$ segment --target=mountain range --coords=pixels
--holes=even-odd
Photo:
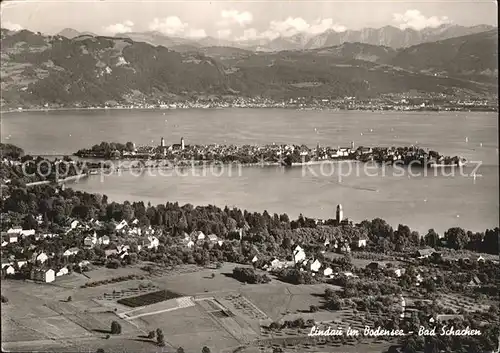
[[[69,39],[62,36],[46,36],[25,30],[16,32],[1,29],[1,45],[2,107],[33,107],[54,104],[65,106],[84,106],[108,103],[127,103],[169,101],[181,99],[212,96],[267,97],[278,100],[296,97],[376,97],[386,93],[400,93],[412,90],[435,94],[494,96],[498,93],[498,32],[494,30],[398,49],[358,42],[304,50],[289,50],[277,52],[262,52],[232,47],[210,46],[204,47],[177,42],[169,48],[127,38],[82,35]]]
[[[199,39],[192,39],[167,36],[159,32],[135,32],[119,34],[116,37],[126,37],[136,41],[144,42],[154,45],[160,45],[168,47],[179,46],[201,47],[222,46],[227,46],[259,51],[274,51],[312,49],[340,45],[347,42],[356,42],[368,44],[386,46],[396,49],[429,42],[433,42],[450,38],[483,32],[494,29],[491,25],[480,25],[469,27],[445,24],[435,28],[425,28],[419,31],[409,28],[403,30],[393,26],[386,26],[378,29],[366,28],[359,30],[349,30],[342,32],[331,30],[315,35],[301,33],[288,37],[280,37],[273,39],[264,39],[240,41],[232,41],[207,37]],[[81,33],[73,29],[67,28],[57,34],[71,39],[83,34],[91,34],[87,32]]]

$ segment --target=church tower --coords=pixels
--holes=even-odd
[[[336,216],[336,220],[339,225],[340,225],[341,221],[342,223],[343,217],[343,211],[342,206],[341,204],[337,205]]]

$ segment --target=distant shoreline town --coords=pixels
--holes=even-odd
[[[248,98],[240,97],[233,99],[202,99],[167,102],[160,100],[154,100],[124,104],[113,101],[100,105],[92,105],[78,104],[71,106],[56,105],[47,103],[42,106],[19,107],[0,111],[1,113],[51,111],[78,110],[137,109],[160,110],[190,109],[257,108],[274,108],[304,110],[369,111],[463,111],[498,112],[498,103],[496,99],[462,98],[443,95],[429,95],[390,94],[379,98],[363,99],[352,97],[346,97],[333,99],[329,98],[322,98],[300,97],[287,99],[279,102],[266,98]]]

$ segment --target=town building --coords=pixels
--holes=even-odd
[[[323,275],[326,276],[330,276],[334,273],[333,272],[332,268],[328,267],[323,270]]]
[[[69,272],[68,268],[65,266],[63,267],[56,272],[56,277],[61,277],[59,276],[67,275]]]
[[[89,248],[93,248],[97,243],[97,239],[96,234],[95,232],[92,236],[89,236],[85,237],[83,242],[85,247]]]
[[[35,281],[38,281],[46,283],[50,283],[54,281],[55,279],[55,271],[52,269],[48,269],[36,268],[38,269],[33,269],[31,272],[31,279]]]
[[[28,261],[24,259],[20,260],[22,259],[20,259],[16,261],[18,268],[20,269],[26,265],[27,265]]]
[[[105,251],[104,249],[105,257],[107,258],[111,256],[117,255],[118,254],[118,250],[116,249],[106,249]]]
[[[144,239],[141,245],[147,248],[148,249],[156,249],[159,245],[159,240],[157,237],[153,236],[149,236],[145,239]]]
[[[98,237],[97,243],[100,245],[109,245],[110,241],[110,240],[109,236],[105,235],[103,236],[99,238]]]
[[[427,248],[425,249],[421,249],[417,250],[416,255],[416,257],[420,259],[427,258],[432,255],[432,254],[436,252],[435,249],[431,248]]]
[[[357,237],[354,237],[352,243],[352,247],[357,248],[359,248],[366,247],[367,243],[367,241],[366,237],[359,236],[355,236]]]
[[[116,231],[122,231],[127,225],[128,227],[128,223],[124,220],[123,220],[115,226]]]
[[[15,227],[11,227],[11,228],[7,230],[7,234],[17,234],[19,235],[22,231],[22,227],[16,226]]]
[[[41,264],[45,263],[48,259],[49,258],[47,254],[44,252],[40,252],[42,253],[35,254],[37,253],[33,254],[32,260],[36,262],[40,262]]]
[[[35,230],[33,229],[30,229],[26,230],[21,230],[20,235],[21,236],[30,236],[35,235]]]
[[[79,248],[73,247],[71,248],[70,248],[64,251],[63,256],[70,256],[75,255],[81,250],[77,249]]]
[[[185,246],[189,249],[191,249],[195,244],[193,240],[190,239],[192,238],[187,237],[182,240],[182,244]]]
[[[8,265],[10,266],[7,266],[5,270],[5,274],[9,276],[10,275],[14,275],[16,273],[15,269],[12,265]]]
[[[193,231],[191,234],[191,236],[194,240],[199,241],[204,241],[206,236],[205,235],[202,231]]]
[[[309,263],[309,270],[313,272],[318,272],[321,266],[321,262],[319,260],[315,259],[313,262],[312,259]]]
[[[210,242],[212,243],[216,243],[218,240],[217,236],[214,234],[209,234],[207,237]]]
[[[8,233],[2,233],[2,239],[9,243],[9,244],[16,243],[18,242],[19,238],[19,233],[12,233],[6,232]]]
[[[296,264],[300,263],[306,259],[306,255],[304,250],[298,245],[297,245],[293,251],[293,260],[295,264]]]

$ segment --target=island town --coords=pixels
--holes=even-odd
[[[82,158],[97,158],[107,160],[118,160],[122,159],[137,160],[169,160],[175,165],[182,165],[220,163],[226,164],[237,163],[244,165],[273,164],[287,166],[325,161],[346,160],[365,162],[373,161],[378,163],[407,165],[425,167],[436,167],[441,166],[460,167],[468,163],[465,158],[458,156],[451,157],[442,155],[435,151],[422,148],[416,145],[401,147],[368,147],[360,146],[356,147],[353,140],[348,147],[336,147],[322,146],[318,143],[313,149],[305,145],[286,144],[250,145],[222,145],[218,144],[198,145],[187,144],[184,138],[180,139],[179,143],[167,144],[164,138],[161,138],[157,146],[136,146],[133,142],[121,143],[112,143],[104,142],[95,145],[89,149],[83,149],[76,152],[75,156]]]

